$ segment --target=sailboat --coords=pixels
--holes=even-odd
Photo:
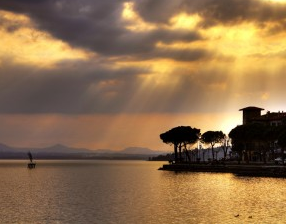
[[[36,163],[33,162],[33,158],[31,152],[28,152],[28,156],[30,160],[30,162],[29,162],[27,167],[30,169],[35,168],[36,164]]]

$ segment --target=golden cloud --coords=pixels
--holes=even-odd
[[[3,58],[8,58],[13,59],[14,63],[28,64],[32,64],[38,67],[42,67],[51,66],[60,61],[65,60],[83,60],[88,58],[91,53],[85,51],[80,49],[73,48],[68,44],[60,40],[56,39],[46,32],[37,30],[34,26],[33,22],[27,16],[4,11],[0,11],[0,17],[4,18],[5,20],[4,26],[0,27],[0,37],[1,35],[0,44],[1,45],[0,52],[0,56]],[[9,31],[9,27],[17,26],[13,31]],[[9,25],[5,26],[5,23]]]

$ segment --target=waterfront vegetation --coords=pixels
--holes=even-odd
[[[199,129],[188,126],[182,126],[176,127],[160,135],[160,137],[163,142],[174,146],[174,158],[172,159],[172,163],[189,163],[201,161],[205,161],[203,147],[210,148],[212,152],[212,161],[216,161],[215,151],[214,148],[219,146],[223,151],[223,161],[232,160],[236,159],[239,164],[242,163],[274,163],[275,159],[281,158],[281,163],[284,164],[286,143],[286,125],[284,124],[277,126],[272,126],[259,123],[252,123],[237,126],[231,130],[228,136],[221,131],[206,131],[205,133],[201,134]],[[201,151],[202,158],[198,156],[198,151]],[[196,159],[191,155],[197,153]],[[231,154],[227,153],[231,150]]]
[[[286,145],[286,125],[273,126],[257,123],[247,124],[238,126],[231,130],[229,134],[232,144],[232,151],[236,152],[238,156],[238,161],[245,161],[248,163],[254,161],[260,161],[264,163],[275,160],[275,158],[282,157],[282,164],[284,163],[284,159],[285,155],[284,153]]]
[[[236,175],[245,176],[280,177],[286,178],[285,154],[286,140],[286,125],[272,126],[259,123],[252,123],[248,124],[240,125],[231,130],[228,137],[220,131],[207,131],[201,135],[199,129],[188,126],[182,126],[174,128],[160,135],[160,137],[165,143],[174,145],[174,158],[170,159],[169,163],[160,168],[162,170],[179,171],[206,172],[232,173]],[[194,148],[195,144],[211,147],[212,153],[212,157],[205,162],[204,153],[198,153],[205,151],[200,147]],[[214,149],[216,145],[223,149],[224,154],[221,160],[217,160],[215,156]],[[227,157],[228,149],[231,150]],[[189,155],[195,155],[195,161],[193,157]],[[203,155],[202,161],[199,156]],[[183,156],[183,151],[186,156]],[[230,139],[230,145],[228,144]]]
[[[212,150],[212,160],[215,160],[214,146],[218,144],[222,146],[222,145],[226,146],[227,142],[227,138],[225,134],[221,131],[207,131],[201,135],[200,129],[189,127],[191,126],[180,126],[172,129],[160,135],[161,140],[166,144],[170,144],[174,146],[174,163],[193,162],[192,155],[194,151],[194,145],[199,142],[205,145],[210,145]],[[197,156],[196,160],[201,160]],[[185,156],[182,156],[184,152]],[[198,148],[197,150],[196,152],[198,152]],[[204,153],[203,156],[204,158]]]

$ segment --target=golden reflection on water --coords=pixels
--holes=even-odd
[[[286,196],[285,191],[286,179],[238,177],[231,174],[207,173],[177,173],[157,170],[163,162],[127,161],[39,161],[35,170],[27,170],[24,162],[0,162],[0,188],[1,208],[0,213],[1,223],[63,223],[130,224],[148,224],[231,223],[286,223],[285,209],[286,205]]]
[[[238,177],[231,174],[201,173],[176,173],[167,172],[162,174],[162,179],[164,179],[164,188],[163,192],[168,192],[169,194],[165,199],[165,205],[162,210],[169,210],[170,214],[173,204],[176,208],[177,213],[173,217],[171,223],[261,223],[285,223],[286,217],[284,211],[286,199],[285,188],[286,180],[282,179],[268,178]],[[181,216],[185,217],[183,220]]]

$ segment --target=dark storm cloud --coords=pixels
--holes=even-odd
[[[183,10],[184,8],[184,0],[169,1],[167,0],[135,0],[136,3],[135,6],[136,11],[143,17],[145,21],[153,22],[158,23],[168,23],[169,19],[177,13]]]
[[[154,31],[133,33],[129,31],[125,31],[124,35],[120,35],[111,39],[106,38],[102,37],[102,44],[98,45],[96,44],[92,45],[92,49],[95,51],[105,55],[125,55],[138,57],[138,56],[150,53],[154,51],[155,44],[160,41],[163,43],[171,43],[177,41],[188,42],[197,40],[201,38],[199,34],[195,32],[185,32],[187,31],[174,32],[164,29],[159,29]]]
[[[157,42],[169,43],[177,41],[189,42],[197,40],[202,38],[197,31],[189,31],[167,30],[158,26],[156,30],[137,32],[133,32],[124,28],[124,22],[121,18],[124,0],[107,0],[103,1],[99,0],[78,0],[74,1],[60,0],[10,0],[1,2],[0,9],[8,10],[13,12],[24,13],[30,17],[38,28],[47,31],[55,37],[64,40],[73,46],[82,47],[104,55],[130,55],[147,54],[152,52]],[[192,1],[182,0],[171,1],[167,0],[133,0],[135,9],[144,20],[156,24],[168,24],[171,18],[180,12],[194,13],[199,14],[202,18],[201,26],[210,26],[220,23],[229,24],[247,21],[255,22],[261,26],[266,22],[277,22],[277,25],[269,31],[271,33],[285,30],[283,25],[279,25],[286,17],[286,5],[280,4],[275,4],[266,1],[250,0],[196,0]],[[12,31],[18,28],[18,24],[10,25],[6,28]]]
[[[279,23],[283,21],[286,17],[286,5],[282,4],[276,4],[272,2],[268,1],[246,0],[221,0],[217,1],[213,0],[207,0],[206,3],[205,8],[199,9],[199,13],[203,16],[204,20],[204,25],[210,25],[220,23],[226,24],[230,24],[244,22],[252,22],[262,25],[267,22],[275,22]]]
[[[143,70],[130,67],[123,69],[113,69],[112,61],[95,62],[91,58],[89,62],[71,61],[60,62],[57,68],[49,69],[14,64],[8,60],[2,62],[0,73],[0,113],[57,113],[76,114],[99,113],[134,112],[191,112],[224,108],[225,100],[231,91],[227,78],[227,71],[214,68],[207,70],[207,64],[201,63],[201,67],[194,73],[193,69],[189,71],[173,71],[173,75],[166,75],[167,80],[166,85],[155,85],[156,77],[151,77],[152,82],[145,86],[141,75],[154,72],[147,69]],[[286,17],[285,6],[272,4],[266,2],[250,0],[195,0],[191,1],[181,0],[172,1],[168,0],[134,0],[135,9],[144,20],[158,25],[157,29],[138,32],[133,32],[124,28],[124,21],[120,20],[123,4],[122,0],[76,0],[72,1],[64,0],[10,0],[1,2],[0,8],[6,10],[25,14],[31,18],[37,28],[47,31],[54,36],[67,42],[73,46],[83,47],[96,52],[106,59],[110,56],[125,56],[120,59],[143,60],[158,58],[168,58],[180,61],[188,62],[220,57],[217,53],[198,48],[190,49],[174,49],[159,47],[155,49],[155,43],[169,44],[173,42],[190,42],[204,39],[195,31],[171,30],[160,25],[168,24],[170,19],[179,12],[198,13],[203,19],[201,26],[209,26],[220,23],[229,24],[247,21],[253,21],[262,26],[264,22],[272,21],[278,23]],[[24,24],[13,24],[7,20],[1,19],[0,25],[10,32],[16,30]],[[245,76],[244,82],[251,83],[256,82],[257,93],[266,89],[260,78],[255,81],[249,76]],[[276,33],[284,29],[277,25]],[[279,83],[284,83],[283,76]]]
[[[163,28],[150,31],[140,32],[133,32],[124,28],[124,22],[120,19],[123,7],[123,1],[115,1],[111,0],[99,1],[86,0],[78,1],[68,1],[60,0],[56,1],[52,0],[30,1],[11,0],[3,3],[0,7],[5,10],[27,14],[34,21],[38,28],[47,31],[57,38],[64,40],[74,46],[82,47],[106,55],[122,55],[143,54],[152,51],[158,41],[165,43],[170,43],[176,41],[182,41],[187,42],[194,41],[201,38],[195,31],[180,31],[174,32]]]
[[[196,13],[203,17],[203,25],[213,25],[217,23],[234,23],[238,22],[251,21],[259,23],[270,21],[276,21],[280,22],[286,18],[286,6],[283,4],[276,4],[272,2],[259,0],[196,0],[192,1],[184,0],[178,0],[174,2],[166,0],[137,0],[136,9],[145,20],[156,23],[168,23],[170,18],[180,12],[186,12],[191,14]]]
[[[186,49],[182,50],[180,49],[172,50],[168,49],[166,50],[162,50],[157,52],[158,57],[163,58],[170,58],[179,61],[195,61],[200,60],[206,58],[211,55],[210,53],[203,49],[198,49],[190,50]],[[155,54],[154,54],[155,56],[157,55]]]
[[[41,68],[14,64],[8,59],[3,61],[0,73],[1,78],[0,89],[0,113],[64,113],[73,114],[96,113],[114,113],[123,111],[132,112],[172,111],[177,110],[168,100],[158,104],[157,100],[165,98],[167,90],[158,87],[154,89],[149,86],[142,89],[142,80],[136,76],[150,71],[133,68],[119,69],[113,69],[109,61],[102,61],[94,62],[93,58],[89,62],[63,61],[58,63],[58,67],[53,69]],[[85,47],[100,53],[106,56],[111,55],[127,56],[137,59],[168,58],[185,61],[194,61],[206,57],[207,52],[201,49],[189,50],[154,50],[154,46],[158,41],[168,44],[174,41],[189,42],[202,38],[196,32],[178,31],[174,32],[164,28],[157,29],[146,32],[132,32],[123,28],[123,24],[118,19],[122,10],[122,1],[53,1],[49,0],[33,1],[24,1],[11,0],[1,4],[2,9],[9,10],[15,12],[24,13],[30,17],[38,28],[46,30],[53,35],[75,46]],[[170,97],[180,104],[180,93],[175,93]],[[8,24],[7,20],[2,23]]]
[[[152,52],[139,56],[137,56],[133,59],[139,60],[143,60],[158,59],[162,58],[175,60],[176,61],[189,62],[193,62],[206,59],[215,57],[215,53],[210,52],[204,49],[168,49],[161,48],[163,49],[157,49]]]

